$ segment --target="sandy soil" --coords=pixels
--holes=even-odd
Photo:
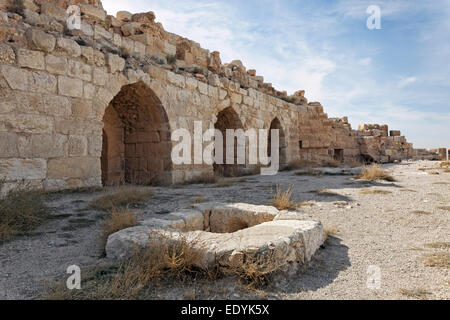
[[[166,214],[173,210],[190,206],[191,199],[202,196],[208,201],[241,202],[256,204],[269,204],[274,191],[274,185],[278,183],[284,186],[294,185],[293,201],[313,201],[314,205],[300,208],[305,217],[321,221],[326,228],[335,231],[328,244],[318,252],[305,272],[291,279],[279,279],[271,286],[262,291],[245,291],[233,280],[225,279],[212,283],[198,283],[155,290],[151,297],[178,299],[246,299],[250,298],[279,299],[406,299],[411,298],[450,299],[450,269],[429,267],[424,264],[424,255],[437,252],[449,252],[449,249],[431,249],[426,244],[450,241],[450,173],[422,169],[436,167],[436,162],[421,161],[385,166],[395,178],[397,182],[377,182],[371,183],[353,180],[350,176],[296,176],[295,171],[279,173],[276,177],[258,176],[235,179],[231,187],[217,188],[212,185],[192,185],[168,188],[154,188],[155,194],[150,202],[137,210],[142,218]],[[101,256],[102,250],[99,240],[101,219],[104,214],[90,209],[87,204],[101,193],[74,193],[53,195],[49,202],[53,210],[53,219],[29,236],[20,238],[0,246],[0,299],[39,299],[49,280],[55,277],[64,277],[67,267],[74,264],[84,269],[106,261]],[[381,272],[381,289],[371,289],[367,286],[369,266],[376,266]],[[365,188],[388,191],[388,194],[361,194]],[[420,296],[412,297],[401,293],[402,290],[423,291]],[[326,189],[332,194],[318,195],[314,190]],[[430,214],[413,212],[420,210]]]

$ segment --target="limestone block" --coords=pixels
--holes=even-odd
[[[17,136],[15,133],[7,132],[0,132],[0,158],[7,158],[18,157],[19,155],[17,145]]]
[[[92,47],[80,46],[81,48],[81,56],[87,63],[91,65],[94,64],[94,51]]]
[[[241,104],[243,100],[243,96],[240,94],[232,92],[231,95],[231,101],[232,103]]]
[[[99,7],[94,6],[86,4],[79,4],[79,6],[83,15],[90,17],[103,22],[106,20],[106,11]]]
[[[93,83],[96,85],[100,85],[102,86],[106,84],[107,78],[107,69],[104,67],[100,68],[94,68],[93,73]]]
[[[87,99],[92,99],[95,97],[96,89],[95,85],[94,85],[90,83],[86,83],[84,84],[83,93],[83,97]]]
[[[41,14],[49,15],[57,20],[62,22],[66,22],[68,15],[65,10],[61,7],[54,3],[45,1],[41,5]]]
[[[106,65],[106,60],[105,55],[101,52],[97,50],[94,50],[93,54],[94,56],[94,62],[96,66],[101,67]]]
[[[56,95],[51,95],[45,94],[43,95],[44,109],[46,114],[63,118],[69,117],[72,113],[71,106],[71,102],[68,98]]]
[[[57,78],[54,76],[46,72],[38,71],[37,72],[33,72],[32,71],[31,76],[28,80],[28,90],[35,92],[48,93],[56,93],[57,89]]]
[[[90,115],[91,114],[92,106],[90,102],[88,100],[84,99],[72,98],[72,104],[71,102],[72,110],[72,115],[75,117],[87,119]]]
[[[92,82],[92,67],[89,65],[79,61],[75,60],[69,60],[68,63],[68,75],[72,77],[78,78],[82,80],[90,82],[91,80]]]
[[[106,54],[106,63],[109,69],[109,72],[113,74],[114,73],[118,71],[119,72],[123,71],[123,70],[125,66],[125,60],[117,55],[111,53],[107,53],[109,54]]]
[[[199,81],[198,84],[198,88],[200,93],[206,95],[208,95],[208,85],[205,83]]]
[[[19,49],[17,53],[17,57],[19,65],[22,67],[35,69],[44,70],[45,68],[45,64],[44,53],[40,51],[35,51],[24,49]]]
[[[27,30],[26,34],[25,34],[31,48],[47,52],[51,52],[54,50],[56,43],[56,39],[54,36],[47,33],[41,30],[31,29],[31,28]]]
[[[83,156],[87,155],[88,147],[87,138],[86,136],[76,135],[70,135],[68,141],[68,152],[69,156]]]
[[[102,137],[100,136],[88,136],[88,155],[94,157],[100,157],[102,153]]]
[[[189,90],[193,90],[197,89],[198,83],[199,82],[195,79],[190,77],[187,77],[186,80],[186,88],[191,89]]]
[[[31,180],[36,180],[45,179],[47,170],[47,165],[46,160],[42,159],[0,159],[0,177],[5,179],[8,181]]]
[[[48,173],[47,177],[51,179],[72,178],[88,178],[94,176],[101,176],[100,160],[96,158],[86,157],[78,157],[74,158],[68,158],[52,159],[48,160]],[[68,167],[71,170],[67,170]]]
[[[0,63],[3,63],[14,64],[16,56],[14,50],[9,46],[4,44],[0,44]]]
[[[30,71],[6,65],[1,65],[0,68],[2,74],[5,79],[10,87],[15,90],[21,90],[25,91],[28,90],[28,86],[29,80],[31,77],[31,73]]]
[[[124,22],[128,22],[132,21],[132,14],[130,12],[124,11],[119,11],[118,13],[117,11],[116,17],[119,21]]]
[[[33,133],[51,133],[54,129],[54,121],[52,117],[36,115],[37,114],[8,114],[0,116],[0,132],[10,132]]]
[[[67,141],[67,137],[65,135],[55,134],[34,134],[31,136],[31,140],[32,156],[35,158],[49,158],[64,157],[66,154],[66,150],[65,145]]]
[[[81,48],[79,44],[75,41],[70,39],[61,37],[62,38],[58,38],[57,43],[57,48],[68,54],[70,56],[75,58],[80,56],[81,54]]]
[[[185,78],[183,75],[179,75],[172,72],[168,72],[167,75],[167,80],[171,83],[179,87],[184,88],[185,86]]]
[[[76,79],[64,76],[59,76],[58,79],[58,90],[59,94],[66,96],[73,97],[81,98],[83,95],[83,81],[79,79]]]
[[[51,73],[59,75],[66,75],[68,70],[68,67],[67,58],[62,56],[57,56],[49,54],[45,57],[46,70]]]
[[[55,125],[55,129],[57,133],[75,135],[94,135],[101,136],[102,134],[103,123],[100,121],[96,122],[92,122],[84,121],[73,119],[68,120],[64,119],[56,119]]]

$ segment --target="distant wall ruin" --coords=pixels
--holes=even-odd
[[[331,159],[344,162],[361,161],[389,162],[413,157],[415,153],[410,143],[395,130],[389,136],[387,126],[365,125],[356,130],[352,129],[346,118],[329,119],[320,103],[309,103],[301,90],[290,96],[275,89],[253,70],[247,70],[239,60],[223,65],[219,53],[208,51],[195,42],[165,31],[152,12],[134,14],[119,12],[116,17],[107,15],[99,0],[12,1],[2,0],[0,4],[0,176],[10,187],[23,179],[43,189],[53,190],[128,183],[148,184],[159,183],[182,183],[217,174],[229,175],[238,174],[249,168],[223,167],[212,165],[172,165],[170,158],[172,143],[169,138],[174,129],[184,128],[193,131],[194,121],[202,121],[205,128],[214,127],[223,130],[225,126],[260,129],[278,128],[282,133],[281,156],[283,164],[299,160],[323,161]],[[69,17],[66,10],[72,3],[79,6],[81,14],[81,28],[71,30],[67,24]]]

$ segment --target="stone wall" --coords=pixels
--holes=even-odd
[[[362,152],[377,160],[408,158],[411,146],[403,137],[388,137],[374,132],[352,130],[346,119],[329,119],[320,103],[309,103],[301,90],[291,96],[276,90],[253,70],[247,70],[239,60],[223,65],[219,53],[209,51],[192,41],[165,31],[152,12],[136,14],[119,11],[116,17],[106,15],[99,0],[15,1],[3,0],[0,5],[0,176],[10,187],[23,179],[38,187],[49,189],[77,188],[124,183],[180,183],[234,171],[211,165],[172,165],[170,154],[173,146],[169,136],[176,129],[184,128],[193,133],[195,121],[202,121],[204,130],[211,128],[222,129],[223,123],[230,123],[237,128],[267,129],[276,127],[282,132],[281,151],[283,165],[300,159],[352,161],[362,159]],[[70,20],[66,10],[70,4],[77,4],[81,13],[80,29],[71,29]]]

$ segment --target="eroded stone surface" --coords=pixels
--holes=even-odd
[[[156,238],[148,236],[157,232],[172,241],[186,241],[193,248],[199,251],[201,256],[198,267],[208,269],[218,265],[224,268],[232,268],[243,264],[246,257],[252,257],[271,265],[278,270],[295,268],[300,265],[305,265],[324,242],[324,231],[320,222],[299,220],[300,216],[292,214],[287,221],[286,214],[280,214],[276,208],[243,204],[215,204],[211,203],[198,206],[202,210],[183,210],[169,214],[162,219],[156,218],[144,221],[141,226],[131,228],[117,232],[109,237],[106,248],[107,256],[114,259],[121,259],[131,254],[136,247],[142,247],[158,245]],[[250,225],[240,225],[241,229],[228,232],[230,225],[236,226],[234,219],[240,219]],[[216,223],[224,227],[214,227]]]

